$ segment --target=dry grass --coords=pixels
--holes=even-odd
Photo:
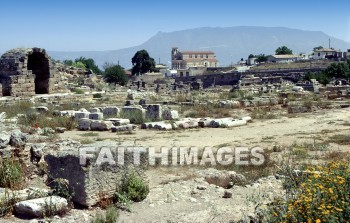
[[[338,134],[340,135],[334,135],[329,137],[329,139],[325,142],[331,143],[335,143],[341,145],[350,145],[350,135],[344,135]]]
[[[200,105],[188,106],[183,106],[181,107],[181,111],[184,115],[186,117],[198,118],[209,117],[215,118],[232,117],[232,111],[234,110],[227,108],[220,108],[210,104],[198,104]]]

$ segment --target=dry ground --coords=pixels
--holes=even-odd
[[[252,184],[245,187],[233,187],[230,191],[234,194],[232,199],[222,199],[224,189],[209,185],[203,180],[203,174],[209,170],[194,168],[185,168],[158,167],[147,170],[147,175],[150,182],[150,193],[146,200],[132,205],[132,212],[121,211],[120,222],[225,222],[245,217],[254,210],[254,205],[269,197],[282,193],[281,181],[270,178],[263,180],[257,184]],[[63,139],[71,139],[81,141],[112,140],[124,145],[133,145],[160,148],[164,146],[171,147],[178,147],[183,146],[187,147],[194,146],[201,148],[208,146],[216,147],[229,146],[246,146],[250,147],[259,146],[266,149],[271,149],[278,144],[282,148],[295,144],[319,142],[323,142],[333,135],[350,135],[350,109],[322,110],[307,114],[299,114],[292,118],[284,117],[268,120],[256,120],[243,127],[213,129],[209,128],[171,131],[138,130],[133,134],[120,134],[108,132],[95,132],[96,134],[89,136],[80,131],[69,131],[59,136]],[[87,222],[90,217],[94,216],[96,210],[74,210],[62,219],[56,218],[52,222]],[[350,146],[330,143],[330,149],[346,151],[350,151]],[[25,220],[10,218],[0,219],[0,223],[12,221],[21,222],[30,222]],[[202,191],[196,190],[200,184],[208,189]]]

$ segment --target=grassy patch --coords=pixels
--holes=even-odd
[[[96,215],[91,221],[90,219],[90,223],[116,223],[119,217],[119,212],[117,208],[113,206],[111,206],[106,209],[105,213],[100,212],[96,214]]]
[[[251,114],[251,117],[254,119],[277,119],[278,117],[277,115],[267,110],[269,109],[266,108],[254,108],[254,109]]]
[[[11,118],[16,116],[16,115],[21,113],[23,114],[30,110],[32,110],[31,109],[33,105],[29,102],[19,102],[9,105],[1,105],[1,108],[0,112],[6,112],[6,114],[7,118]]]
[[[145,115],[140,111],[130,111],[128,112],[121,112],[120,117],[121,118],[129,119],[132,124],[141,124],[152,121],[145,117]]]
[[[336,135],[330,136],[328,140],[326,141],[329,143],[335,143],[341,145],[349,145],[350,143],[350,135],[344,135],[338,134],[340,135]]]
[[[181,113],[183,113],[185,117],[198,118],[209,117],[216,118],[231,117],[232,115],[232,109],[226,108],[221,108],[211,104],[200,104],[192,106],[184,105],[181,108]]]
[[[79,134],[79,135],[83,137],[98,137],[99,135],[99,133],[95,132],[85,132],[87,133]]]
[[[88,139],[81,139],[80,142],[82,144],[91,144],[95,142],[94,140]]]
[[[21,189],[24,185],[24,170],[21,163],[18,161],[12,158],[8,158],[4,159],[0,157],[0,187],[14,189]]]

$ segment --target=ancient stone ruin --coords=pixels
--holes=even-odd
[[[61,92],[64,90],[64,86],[60,79],[60,76],[50,58],[44,49],[38,48],[19,48],[17,49],[12,49],[1,56],[0,61],[0,80],[2,91],[1,90],[3,96],[29,96],[37,94],[45,94]]]

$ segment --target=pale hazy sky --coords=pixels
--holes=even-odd
[[[0,7],[0,53],[16,47],[41,47],[48,50],[69,51],[112,50],[139,45],[160,31],[167,32],[200,27],[262,26],[273,27],[284,27],[301,29],[305,30],[322,31],[331,36],[350,42],[350,0],[295,0],[291,1],[273,0],[259,0],[238,1],[228,0],[202,1],[178,0],[174,1],[146,0],[126,0],[120,1],[114,0],[100,0],[96,1],[82,0],[69,1],[65,0],[48,1],[44,0],[14,0],[8,1],[2,0]]]

